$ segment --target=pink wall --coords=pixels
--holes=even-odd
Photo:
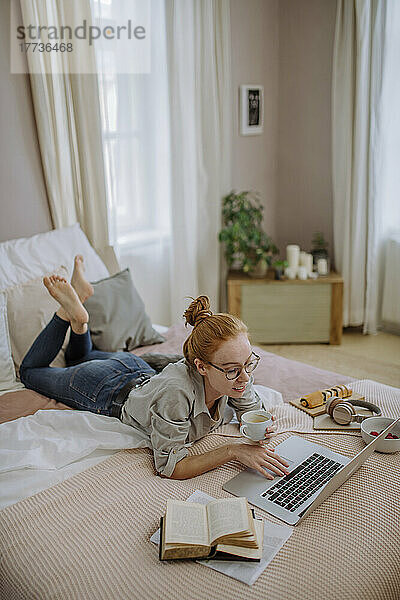
[[[274,238],[283,255],[287,243],[297,243],[309,250],[313,233],[320,230],[324,232],[332,251],[331,115],[331,82],[333,46],[337,0],[231,0],[232,62],[234,110],[233,165],[233,187],[238,190],[251,189],[259,191],[265,206],[265,229]],[[264,133],[257,136],[240,136],[238,126],[239,106],[238,102],[239,86],[244,83],[263,84],[265,96]]]
[[[264,223],[267,233],[275,240],[277,235],[276,218],[277,180],[278,90],[278,40],[279,28],[278,14],[279,0],[231,0],[232,67],[234,111],[233,154],[232,174],[233,178],[233,188],[239,191],[251,189],[259,192],[265,207],[264,216]],[[264,86],[264,131],[261,135],[243,136],[239,135],[239,88],[240,84],[259,84]]]
[[[10,2],[0,1],[0,183],[0,242],[10,239],[28,236],[51,229],[51,223],[44,183],[31,98],[29,79],[27,75],[10,73]]]
[[[336,0],[279,0],[279,120],[278,143],[278,190],[276,210],[278,244],[283,251],[287,243],[297,243],[305,249],[309,249],[314,231],[322,231],[329,242],[329,251],[332,252],[332,189],[331,166],[331,86],[333,47],[336,11]]]

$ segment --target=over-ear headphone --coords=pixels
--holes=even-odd
[[[377,416],[381,416],[381,411],[379,407],[372,403],[360,400],[346,400],[342,398],[332,397],[326,402],[326,411],[333,419],[337,423],[341,425],[347,425],[353,422],[359,423],[369,417],[359,414],[358,415],[353,407],[361,407],[369,409]]]

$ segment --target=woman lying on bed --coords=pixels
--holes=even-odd
[[[94,292],[91,285],[84,277],[82,257],[77,255],[71,283],[56,275],[45,277],[43,281],[50,294],[59,302],[60,308],[34,342],[21,364],[20,377],[25,386],[74,408],[117,417],[143,434],[153,451],[156,470],[160,475],[176,479],[184,479],[196,476],[233,460],[257,470],[268,478],[274,478],[263,467],[279,475],[287,474],[287,462],[261,444],[228,444],[200,455],[188,456],[188,447],[195,441],[203,437],[222,423],[226,404],[232,406],[239,419],[244,412],[261,407],[261,402],[254,389],[252,373],[260,360],[252,351],[244,323],[237,318],[227,314],[212,314],[207,296],[201,296],[192,302],[185,312],[186,323],[194,326],[183,347],[184,359],[168,365],[158,375],[144,359],[127,352],[104,352],[93,349],[88,324],[88,314],[82,303]],[[61,348],[70,326],[71,334],[65,357],[68,366],[64,368],[49,367]]]

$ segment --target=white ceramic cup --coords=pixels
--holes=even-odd
[[[297,268],[293,267],[287,267],[285,270],[285,274],[288,278],[292,280],[296,278],[297,270]]]
[[[307,267],[305,266],[299,266],[297,272],[298,278],[301,280],[305,280],[308,278],[308,274]]]
[[[241,419],[240,434],[254,441],[264,440],[267,429],[273,426],[272,414],[262,409],[256,410],[248,411],[242,415]]]

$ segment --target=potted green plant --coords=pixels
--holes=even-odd
[[[229,269],[235,267],[254,277],[264,277],[274,255],[279,251],[270,238],[262,228],[263,212],[264,208],[257,193],[246,191],[238,193],[232,192],[223,199],[223,208],[222,212],[223,226],[219,234],[219,241],[225,245],[225,255]]]
[[[313,256],[313,264],[316,266],[319,258],[324,258],[328,260],[328,250],[327,252],[328,243],[325,239],[322,232],[316,232],[312,239],[312,248],[311,253]]]
[[[275,279],[280,281],[283,277],[285,269],[288,267],[288,261],[286,260],[276,260],[272,265],[275,271]]]

